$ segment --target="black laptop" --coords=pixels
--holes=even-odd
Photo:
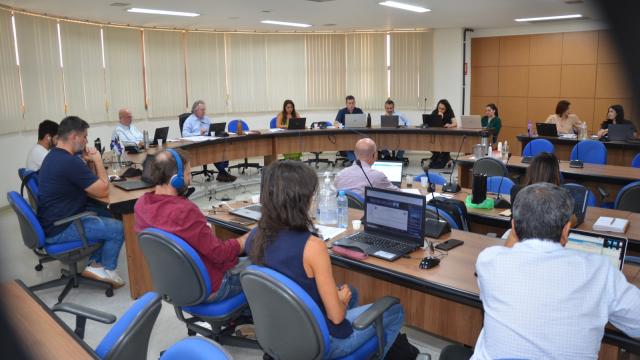
[[[424,245],[424,225],[426,198],[422,195],[365,187],[364,231],[348,236],[333,243],[335,245],[357,248],[369,255],[389,261],[393,261],[402,256],[416,250]]]
[[[301,130],[306,128],[306,118],[290,118],[288,122],[287,130]]]
[[[633,138],[634,129],[633,125],[629,124],[609,124],[608,129],[607,137],[608,135],[608,140],[613,141],[626,141],[630,138]]]
[[[536,123],[536,127],[537,133],[540,136],[554,137],[558,137],[557,127],[556,124],[550,123]]]
[[[218,123],[211,123],[209,129],[209,136],[221,137],[225,137],[229,134],[225,131],[226,127],[226,122],[220,122]]]
[[[151,144],[152,145],[158,145],[158,140],[162,138],[163,144],[167,144],[166,143],[169,130],[169,127],[161,127],[155,129],[154,138]]]
[[[423,127],[444,127],[445,123],[444,124],[444,119],[437,115],[428,114],[424,114],[422,115],[423,123]]]
[[[121,182],[114,182],[113,185],[127,191],[149,188],[154,186],[152,178],[153,169],[153,165],[155,161],[155,155],[147,154],[147,155],[143,163],[143,168],[142,172],[141,179],[137,180],[128,180]]]
[[[390,115],[392,116],[386,115],[381,115],[381,127],[384,128],[397,128],[399,125],[399,116],[397,115]]]

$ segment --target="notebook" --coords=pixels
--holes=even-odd
[[[399,116],[397,115],[390,115],[392,116],[385,115],[381,115],[381,127],[384,128],[397,128],[399,125]]]
[[[609,141],[625,141],[629,138],[633,137],[634,130],[633,125],[629,124],[610,124],[608,127],[608,133],[607,133]]]
[[[614,267],[622,270],[626,254],[627,242],[627,238],[601,234],[573,229],[569,231],[568,241],[565,248],[597,254],[607,257]]]
[[[593,225],[593,230],[614,232],[621,233],[625,233],[630,221],[626,219],[600,216],[597,220]]]
[[[306,118],[290,118],[288,122],[288,126],[287,129],[290,130],[300,130],[305,129],[306,125]]]
[[[481,121],[481,116],[479,115],[462,115],[460,119],[460,128],[467,129],[480,129],[482,128]]]
[[[346,114],[345,117],[345,125],[344,123],[345,128],[365,128],[366,126],[366,114]]]
[[[261,205],[259,204],[253,204],[255,205],[251,205],[233,210],[234,211],[230,211],[230,213],[238,216],[250,219],[257,221],[260,220],[261,216]]]
[[[423,127],[444,127],[444,121],[440,116],[429,114],[424,114],[422,115],[423,119]]]
[[[153,143],[152,141],[151,145],[158,145],[158,140],[161,139],[165,145],[166,143],[169,130],[169,127],[161,127],[155,129]]]
[[[558,137],[557,127],[556,124],[548,123],[536,123],[536,129],[538,136]]]
[[[143,168],[141,178],[138,180],[128,180],[121,182],[114,182],[113,184],[117,187],[127,191],[137,190],[142,189],[149,188],[154,186],[152,178],[153,169],[153,165],[155,161],[155,155],[147,154],[147,155],[143,163]]]
[[[403,161],[377,161],[370,167],[373,169],[384,173],[388,180],[397,187],[401,187],[402,177]]]
[[[226,122],[220,122],[218,123],[214,123],[210,124],[209,131],[209,136],[222,137],[228,136],[228,135],[225,130],[226,126]]]

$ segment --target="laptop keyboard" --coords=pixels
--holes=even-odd
[[[352,240],[364,243],[371,246],[374,246],[386,251],[391,252],[398,254],[403,254],[408,253],[414,250],[415,246],[408,245],[393,241],[373,235],[364,233],[354,234],[351,238]]]
[[[261,205],[252,205],[247,207],[244,209],[252,211],[261,212]]]

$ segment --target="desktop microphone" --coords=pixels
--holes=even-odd
[[[576,159],[574,160],[570,160],[569,165],[569,167],[574,168],[583,168],[584,164],[582,160],[580,160],[579,155],[579,148],[580,140],[578,140],[575,147],[576,149]]]
[[[497,195],[494,201],[494,208],[506,209],[511,208],[511,206],[510,202],[503,198],[501,196],[500,189],[501,191],[501,186],[503,182],[504,176],[502,176],[500,180]],[[510,158],[511,157],[511,153],[509,153],[508,156],[505,166],[507,166]]]
[[[433,205],[436,210],[437,219],[429,218],[425,219],[425,235],[429,238],[438,238],[447,233],[451,232],[451,229],[447,221],[441,219],[439,213],[437,201],[435,197],[434,192],[431,192],[433,203]],[[429,248],[432,254],[435,251],[433,247],[433,243],[429,240],[427,240]],[[426,165],[423,169],[428,178],[428,169],[429,169]]]
[[[460,152],[466,138],[466,135],[463,135],[461,143],[457,154],[452,166],[449,182],[445,183],[442,188],[444,192],[452,193],[456,193],[460,191],[461,189],[457,182],[453,181],[453,174],[455,167],[456,164],[460,154]]]
[[[356,159],[356,163],[359,168],[360,168],[368,182],[371,188],[374,188],[362,166],[361,161],[360,159]]]

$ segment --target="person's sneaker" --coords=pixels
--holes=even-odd
[[[88,265],[86,267],[81,274],[81,276],[92,279],[107,282],[111,282],[111,280],[105,270],[104,267],[95,267]]]
[[[124,281],[118,274],[115,270],[105,270],[105,271],[108,276],[108,281],[112,283],[114,288],[118,288],[123,286],[125,283]]]

